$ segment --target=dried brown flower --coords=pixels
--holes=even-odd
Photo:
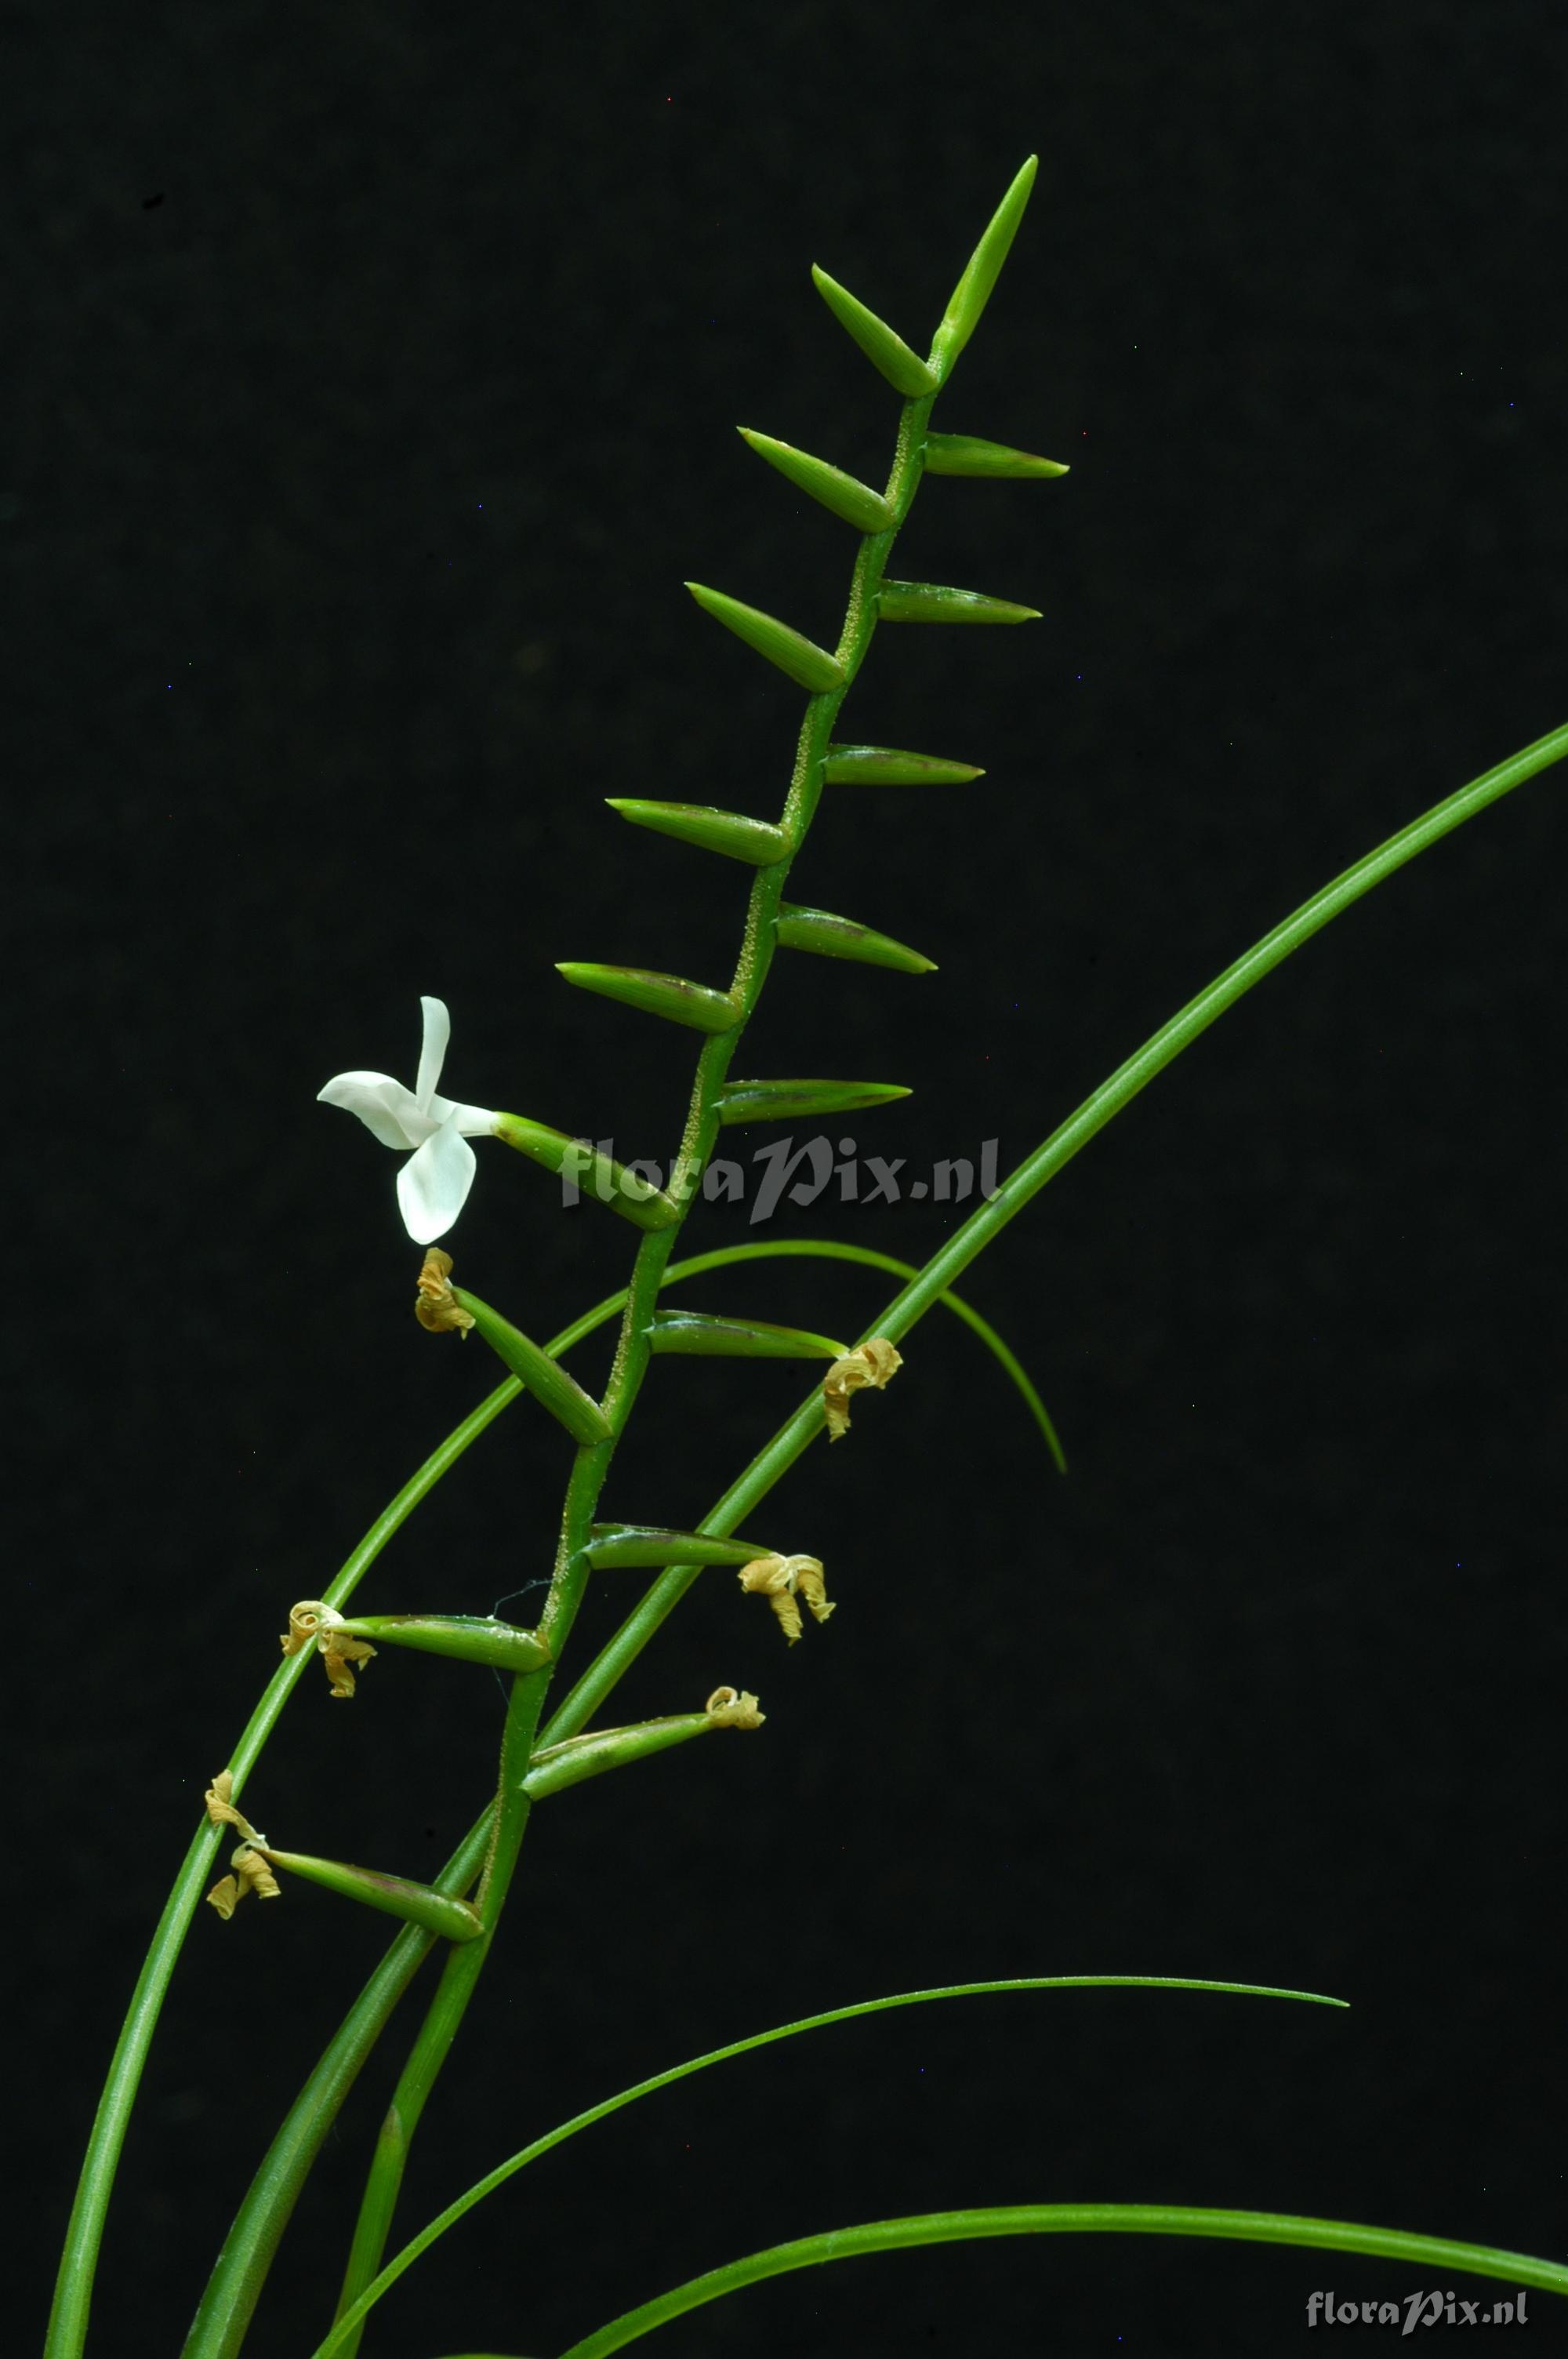
[[[472,1315],[458,1304],[449,1280],[453,1265],[452,1256],[436,1245],[428,1248],[418,1278],[415,1314],[420,1324],[431,1332],[456,1332],[464,1336],[475,1324]]]
[[[849,1398],[851,1393],[867,1386],[882,1390],[903,1364],[902,1356],[889,1339],[875,1337],[833,1363],[823,1380],[822,1394],[829,1440],[839,1439],[849,1428]]]
[[[774,1554],[752,1560],[741,1570],[738,1577],[743,1591],[767,1596],[790,1645],[800,1638],[803,1626],[797,1598],[804,1599],[816,1620],[825,1622],[836,1608],[826,1598],[823,1568],[819,1560],[800,1554],[786,1558]]]

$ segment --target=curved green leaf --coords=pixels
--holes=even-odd
[[[767,2046],[850,2019],[946,1999],[1048,1990],[1109,1987],[1199,1991],[1220,1995],[1282,1998],[1345,2009],[1346,2002],[1323,1994],[1196,1978],[1092,1974],[996,1979],[891,1995],[835,2008],[731,2042],[651,2077],[584,2111],[519,2150],[470,2187],[395,2256],[351,2310],[339,2320],[310,2359],[330,2359],[331,2354],[416,2259],[470,2212],[528,2165],[576,2135],[637,2101],[711,2067]]]
[[[714,1730],[719,1723],[705,1712],[659,1718],[624,1727],[589,1733],[535,1752],[523,1782],[531,1799],[540,1801],[588,1779],[643,1759]]]
[[[936,2212],[848,2227],[772,2246],[676,2287],[573,2343],[560,2359],[604,2359],[667,2321],[752,2284],[814,2264],[925,2245],[1023,2234],[1120,2233],[1274,2244],[1394,2259],[1425,2275],[1457,2271],[1568,2296],[1568,2269],[1557,2263],[1498,2248],[1357,2223],[1238,2210],[1164,2205],[1060,2204],[988,2207]]]

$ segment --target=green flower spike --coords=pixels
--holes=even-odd
[[[893,510],[885,497],[841,471],[790,445],[745,428],[738,429],[750,447],[803,491],[832,513],[864,534],[872,535],[890,529],[895,521]]]
[[[609,806],[631,823],[760,868],[784,858],[794,848],[791,837],[781,827],[751,817],[711,807],[654,799],[606,798]]]
[[[812,1335],[803,1327],[775,1327],[764,1319],[717,1319],[703,1310],[655,1310],[647,1335],[654,1352],[687,1352],[701,1359],[741,1360],[838,1360],[847,1348],[828,1335]]]
[[[888,325],[815,264],[811,274],[815,286],[843,327],[888,382],[906,398],[918,398],[935,391],[940,381],[936,374]]]
[[[986,479],[1025,480],[1057,477],[1071,472],[1067,466],[1025,451],[973,437],[931,432],[925,440],[925,472],[928,474]]]
[[[829,912],[782,903],[775,929],[778,946],[817,953],[829,958],[855,961],[913,974],[935,972],[935,963],[923,954],[888,936]]]
[[[906,785],[943,785],[968,783],[986,775],[983,768],[962,762],[887,747],[850,745],[829,745],[822,773],[827,783]]]
[[[726,1126],[776,1121],[797,1121],[824,1118],[889,1103],[913,1093],[903,1085],[820,1079],[740,1080],[725,1083],[719,1103],[719,1122]]]
[[[980,319],[1009,252],[1033,184],[1039,158],[1032,155],[1019,170],[976,248],[954,292],[933,341],[931,363],[938,382],[945,382]]]
[[[887,581],[881,585],[877,597],[879,619],[890,623],[1016,624],[1042,617],[1040,611],[979,592],[931,583]]]
[[[741,1007],[730,995],[670,974],[621,966],[570,962],[556,963],[558,972],[574,985],[713,1036],[730,1030],[740,1020]]]
[[[774,617],[700,584],[687,581],[685,585],[704,610],[811,693],[828,693],[846,686],[846,677],[838,658]]]

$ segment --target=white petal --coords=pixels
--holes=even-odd
[[[440,1073],[450,1035],[449,1013],[445,1003],[438,998],[422,996],[423,1037],[415,1093],[422,1109],[429,1109]]]
[[[499,1117],[493,1111],[448,1100],[438,1095],[433,1095],[429,1103],[428,1114],[432,1124],[441,1124],[456,1116],[456,1127],[467,1136],[492,1136]]]
[[[319,1100],[355,1114],[384,1147],[403,1150],[418,1147],[429,1136],[436,1124],[421,1108],[414,1094],[397,1081],[380,1073],[355,1071],[334,1077],[318,1093]]]
[[[453,1225],[470,1192],[476,1167],[475,1154],[454,1124],[443,1123],[406,1162],[398,1174],[397,1192],[406,1228],[416,1243],[431,1245]]]

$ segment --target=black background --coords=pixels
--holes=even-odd
[[[948,791],[832,790],[791,890],[916,942],[941,964],[923,979],[781,959],[739,1070],[849,1073],[914,1084],[916,1095],[848,1129],[923,1169],[998,1139],[1004,1170],[1197,987],[1313,889],[1440,796],[1566,718],[1560,15],[1508,0],[1486,7],[22,12],[12,78],[31,118],[16,232],[21,399],[4,527],[11,538],[17,1028],[12,1354],[20,1396],[11,1655],[33,1730],[13,1794],[29,1973],[18,2111],[41,2302],[93,2095],[199,1798],[274,1661],[288,1603],[319,1593],[383,1501],[493,1378],[411,1319],[395,1163],[315,1090],[348,1067],[413,1079],[419,994],[451,1005],[446,1088],[666,1157],[677,1135],[695,1041],[561,984],[559,958],[622,960],[728,980],[747,886],[735,865],[632,833],[601,797],[647,792],[773,813],[783,798],[800,696],[695,609],[684,576],[763,605],[832,643],[854,537],[757,464],[737,421],[881,481],[898,408],[810,287],[817,259],[922,347],[979,231],[1025,153],[1042,170],[1031,212],[937,424],[1071,461],[1044,486],[930,482],[895,570],[1015,596],[1044,610],[1023,631],[881,633],[844,720],[848,733],[984,764],[980,784]],[[580,2104],[722,2038],[844,2000],[1005,1973],[1154,1972],[1331,1992],[1351,2013],[1181,1994],[997,1997],[866,2021],[745,2060],[641,2106],[539,2165],[422,2263],[371,2329],[370,2351],[547,2352],[668,2283],[813,2228],[951,2204],[1098,2198],[1240,2205],[1367,2220],[1561,2255],[1560,777],[1544,776],[1444,842],[1310,944],[1162,1077],[985,1256],[965,1282],[1024,1356],[1065,1432],[1070,1479],[1054,1475],[1016,1398],[969,1334],[935,1313],[906,1343],[907,1368],[751,1527],[826,1560],[838,1618],[787,1652],[762,1606],[706,1578],[617,1697],[611,1718],[690,1708],[719,1680],[754,1688],[770,1717],[761,1735],[702,1745],[552,1803],[530,1834],[503,1946],[426,2118],[398,2230],[407,2234],[480,2170]],[[110,2222],[94,2348],[167,2352],[267,2136],[386,1930],[298,1885],[230,1925],[201,1912],[174,1980]],[[1293,2350],[1312,2288],[1402,2298],[1404,2268],[1108,2238],[947,2249],[778,2280],[665,2331],[688,2353],[1035,2349],[1146,2354]],[[433,1873],[486,1789],[502,1701],[485,1676],[385,1651],[350,1710],[299,1690],[245,1799],[276,1840],[405,1872]],[[510,1411],[392,1546],[361,1592],[368,1608],[483,1609],[546,1569],[567,1451],[543,1417]],[[624,1277],[633,1236],[496,1147],[449,1240],[461,1281],[550,1334]],[[801,1395],[791,1371],[660,1363],[605,1511],[679,1524],[699,1515]],[[308,2351],[328,2317],[397,2038],[366,2069],[290,2234],[254,2347]],[[869,1274],[759,1266],[688,1299],[858,1332],[889,1288]],[[838,1235],[923,1260],[944,1234],[940,1206],[822,1204],[749,1230],[743,1208],[703,1211],[695,1247],[763,1234]],[[637,1576],[604,1576],[573,1659],[612,1626]]]

